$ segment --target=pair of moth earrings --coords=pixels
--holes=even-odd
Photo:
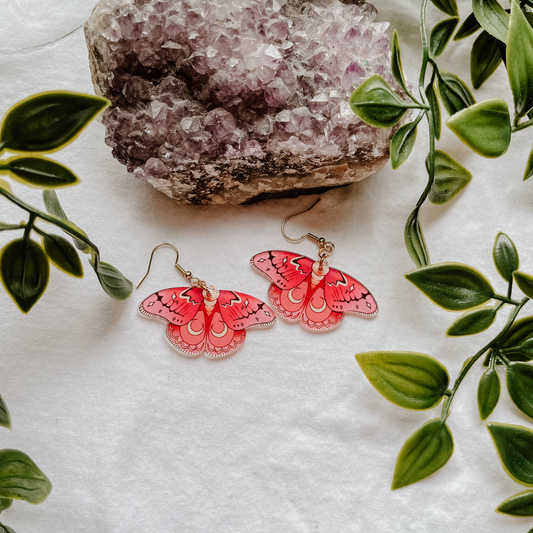
[[[139,310],[143,316],[167,321],[166,338],[179,352],[189,357],[196,357],[202,354],[213,359],[223,358],[233,353],[241,347],[245,339],[246,329],[254,327],[270,327],[275,321],[275,314],[289,322],[299,322],[306,330],[324,332],[338,327],[346,312],[367,316],[377,314],[377,304],[368,289],[355,279],[344,272],[329,267],[327,260],[334,250],[334,245],[309,233],[297,239],[288,238],[284,230],[285,224],[290,218],[309,211],[318,201],[303,212],[287,217],[282,223],[281,230],[287,241],[298,242],[308,237],[319,246],[318,260],[286,251],[265,251],[254,256],[250,261],[252,266],[271,280],[268,294],[273,310],[266,304],[253,296],[233,291],[219,290],[192,275],[178,264],[179,252],[172,244],[162,243],[152,251],[147,273],[137,287],[148,277],[155,250],[163,246],[170,246],[177,252],[175,266],[191,286],[165,289],[150,295],[140,303]]]

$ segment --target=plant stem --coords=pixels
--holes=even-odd
[[[520,124],[515,124],[512,128],[512,133],[514,133],[523,129],[525,129],[533,125],[533,119],[531,119],[527,121]]]
[[[14,224],[12,225],[6,225],[3,227],[0,226],[0,231],[8,231],[13,230],[24,229],[26,226],[26,224],[22,224],[16,225],[18,224]]]
[[[420,30],[423,53],[422,63],[419,81],[419,90],[422,101],[425,102],[425,93],[424,89],[426,72],[427,66],[429,59],[429,53],[427,37],[426,22],[426,12],[427,8],[428,0],[422,0],[421,6],[420,19]]]
[[[523,306],[529,301],[529,297],[524,297],[516,307],[511,312],[505,325],[498,335],[488,343],[471,358],[465,365],[459,374],[449,395],[444,404],[441,416],[442,421],[445,422],[448,416],[450,407],[456,393],[462,381],[471,368],[479,358],[491,348],[507,333],[514,322]]]
[[[27,232],[31,231],[30,221],[32,225],[35,218],[39,218],[55,225],[70,235],[89,245],[94,251],[95,262],[94,263],[94,267],[96,271],[100,260],[99,251],[96,245],[85,235],[66,221],[54,216],[36,209],[5,189],[0,188],[0,194],[30,214],[30,220],[25,230],[25,239]]]
[[[433,115],[425,91],[425,81],[428,62],[430,62],[427,36],[426,21],[426,13],[428,0],[422,0],[420,18],[420,30],[423,53],[422,63],[419,80],[419,89],[420,97],[424,105],[424,112],[428,125],[429,134],[428,177],[428,181],[412,213],[406,222],[405,233],[407,237],[408,231],[408,227],[412,222],[420,224],[418,220],[420,207],[424,202],[429,194],[434,180],[435,168],[435,133],[433,129]],[[426,246],[422,239],[424,262],[419,261],[423,265],[429,263],[429,254]],[[415,265],[419,265],[415,260]]]
[[[28,223],[25,226],[23,237],[26,242],[29,240],[31,232],[32,229],[36,218],[35,214],[30,212]]]
[[[517,301],[507,297],[500,295],[494,294],[493,297],[493,299],[499,300],[505,303],[506,303],[517,306],[521,303]]]
[[[496,348],[493,348],[494,352],[496,353],[498,358],[507,366],[511,364],[511,361],[505,356],[503,352]]]
[[[49,235],[45,232],[39,228],[35,226],[34,226],[33,230],[42,237],[49,237]]]

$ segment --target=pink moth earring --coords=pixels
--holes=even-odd
[[[266,251],[253,256],[250,263],[254,268],[269,278],[272,282],[268,291],[270,302],[279,317],[289,322],[300,322],[305,329],[312,331],[328,331],[338,327],[346,312],[368,317],[377,314],[377,303],[367,288],[354,278],[339,270],[329,267],[327,260],[331,255],[335,247],[332,243],[308,233],[296,239],[290,238],[285,232],[285,225],[288,220],[313,208],[320,200],[319,198],[313,205],[304,211],[287,217],[281,225],[281,231],[285,238],[291,242],[299,242],[308,237],[318,245],[318,260],[286,251]]]
[[[155,251],[162,246],[169,246],[177,252],[175,267],[189,283],[191,287],[182,287],[163,289],[149,296],[142,301],[138,308],[142,316],[167,321],[166,336],[173,347],[185,356],[196,357],[202,354],[211,359],[220,359],[228,356],[241,348],[246,336],[245,329],[253,327],[268,327],[274,323],[275,317],[271,308],[260,300],[249,295],[233,291],[219,290],[192,275],[178,264],[179,254],[177,248],[170,244],[164,243],[154,248],[151,255],[147,273],[137,287],[138,289],[148,275]]]

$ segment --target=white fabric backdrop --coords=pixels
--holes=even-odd
[[[353,359],[357,351],[399,349],[429,353],[443,361],[454,380],[465,359],[495,334],[504,317],[490,331],[476,337],[448,339],[443,334],[455,316],[434,306],[402,277],[413,267],[403,245],[403,224],[424,186],[425,133],[421,130],[414,154],[398,172],[386,167],[381,173],[351,187],[326,194],[316,209],[292,222],[292,231],[311,231],[336,243],[331,265],[355,275],[373,291],[381,311],[373,321],[349,316],[335,332],[318,336],[280,321],[271,330],[250,332],[243,348],[227,360],[184,359],[167,344],[163,324],[145,320],[136,312],[138,302],[152,291],[185,283],[173,267],[173,251],[159,250],[150,277],[128,302],[113,302],[102,292],[88,264],[84,280],[74,280],[52,269],[48,291],[27,317],[19,313],[7,295],[0,290],[1,358],[0,390],[13,416],[13,431],[0,429],[0,447],[21,449],[31,456],[55,485],[48,501],[36,507],[17,501],[0,519],[19,533],[98,532],[341,532],[526,532],[533,520],[499,516],[492,511],[502,500],[524,489],[504,474],[475,405],[480,366],[472,371],[458,393],[449,422],[455,438],[455,453],[444,469],[425,481],[394,492],[389,489],[396,456],[405,439],[418,427],[441,412],[410,412],[391,405],[371,388]],[[99,245],[103,256],[136,283],[143,277],[152,248],[165,240],[179,246],[182,265],[222,289],[234,289],[267,299],[268,281],[249,268],[249,257],[266,249],[289,249],[315,257],[314,243],[288,244],[278,230],[282,218],[309,205],[313,198],[271,201],[245,208],[182,207],[131,176],[110,154],[101,124],[93,123],[73,145],[53,156],[80,174],[82,184],[59,193],[67,214]],[[506,231],[518,246],[523,270],[532,272],[533,185],[521,180],[532,136],[527,130],[514,136],[508,155],[498,160],[482,160],[445,130],[440,146],[475,174],[466,191],[446,207],[424,206],[422,218],[433,261],[463,261],[487,273],[501,292],[505,289],[490,259],[495,233]],[[0,42],[1,114],[22,97],[53,88],[93,93],[82,30],[54,44],[17,52],[6,50],[51,41],[84,22],[95,0],[2,0],[3,21]],[[417,80],[420,48],[417,28],[419,1],[395,2],[376,0],[380,20],[390,20],[399,31],[405,68],[411,81]],[[469,42],[452,45],[441,62],[468,81]],[[491,420],[532,426],[504,394]],[[502,68],[477,98],[497,95],[510,100]],[[24,217],[20,211],[2,201],[0,220],[14,222]],[[15,193],[39,203],[39,192],[14,184]],[[463,19],[470,12],[469,1],[459,3]],[[441,18],[431,6],[431,22]],[[0,234],[2,246],[9,236]]]

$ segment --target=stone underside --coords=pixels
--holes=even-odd
[[[394,86],[389,67],[390,57],[387,23],[373,23],[377,11],[369,3],[347,5],[335,0],[330,3],[277,0],[100,0],[85,28],[95,91],[113,102],[105,112],[106,142],[113,150],[113,155],[137,177],[149,181],[156,189],[181,202],[200,204],[237,204],[324,190],[360,180],[379,170],[386,163],[391,132],[370,127],[354,116],[347,103],[351,93],[368,75],[379,74]]]

